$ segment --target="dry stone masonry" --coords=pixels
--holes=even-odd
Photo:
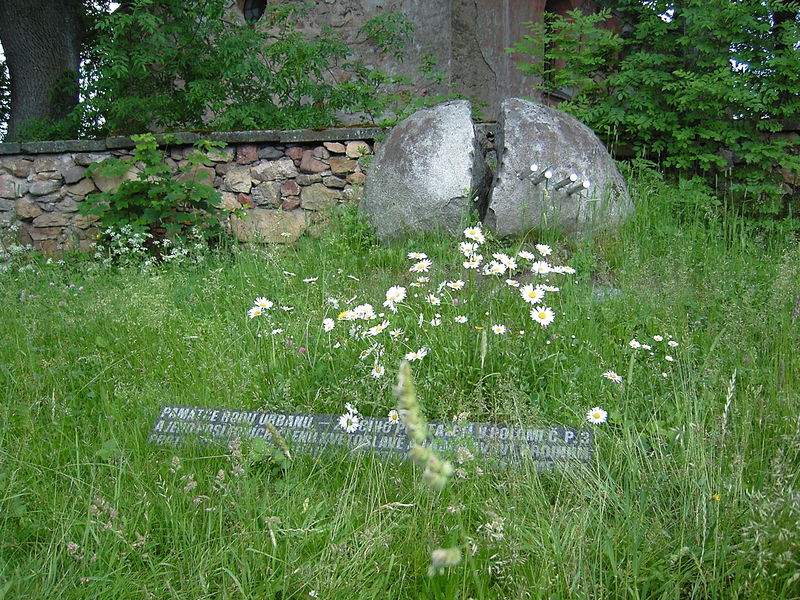
[[[210,153],[210,163],[178,177],[195,177],[211,184],[221,192],[223,210],[245,212],[245,218],[230,217],[230,229],[238,240],[285,243],[295,241],[309,225],[319,220],[323,211],[347,200],[358,201],[365,179],[365,158],[372,154],[377,128],[344,128],[322,131],[240,132],[208,135],[214,139],[228,142],[228,147]],[[112,157],[129,157],[133,143],[127,138],[111,138],[101,141],[48,142],[17,144],[0,144],[0,225],[15,224],[19,229],[19,242],[46,252],[62,250],[90,250],[98,232],[95,217],[80,215],[77,206],[89,194],[114,190],[125,180],[136,178],[138,172],[134,167],[120,177],[85,176],[88,166]],[[187,164],[185,159],[198,135],[178,134],[178,143],[169,147],[166,163],[175,171]]]

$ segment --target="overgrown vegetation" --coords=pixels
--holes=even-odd
[[[464,266],[467,258],[456,240],[426,236],[395,247],[376,246],[352,210],[336,217],[354,236],[330,233],[289,246],[205,249],[201,264],[108,267],[80,258],[46,259],[14,250],[0,259],[0,301],[4,307],[0,342],[0,589],[6,597],[114,598],[169,597],[314,598],[712,598],[791,599],[799,594],[800,447],[797,288],[800,272],[796,222],[775,222],[768,231],[730,211],[712,217],[681,209],[683,193],[648,171],[629,173],[637,214],[617,236],[575,242],[548,234],[509,244],[486,238],[479,246],[486,262],[516,259],[516,271],[486,276]],[[411,363],[419,406],[426,418],[545,425],[587,426],[587,409],[602,406],[609,421],[595,425],[597,461],[586,468],[547,473],[501,468],[478,457],[450,457],[456,470],[442,491],[431,493],[415,466],[344,450],[313,457],[247,444],[167,449],[146,444],[147,433],[162,403],[338,414],[353,404],[361,414],[383,418],[392,407],[397,355],[418,352],[423,342],[428,352]],[[544,329],[507,279],[561,288],[544,292],[555,319]],[[527,251],[551,265],[570,264],[577,273],[536,273]],[[406,299],[393,296],[397,314],[382,304],[393,286],[406,287]],[[375,304],[375,319],[348,320],[347,310],[367,316],[365,303]],[[392,324],[373,335],[362,335],[385,320]]]
[[[786,194],[779,170],[800,171],[800,150],[796,136],[780,135],[785,124],[800,114],[797,74],[800,70],[800,23],[796,1],[733,2],[692,0],[678,4],[664,1],[608,0],[603,12],[587,15],[575,10],[565,16],[546,14],[543,22],[529,24],[531,33],[508,50],[530,55],[532,61],[519,63],[521,69],[539,78],[538,90],[570,97],[558,107],[577,116],[615,148],[625,149],[679,173],[683,182],[713,198],[733,198],[748,214],[787,215],[798,198]]]
[[[224,0],[165,1],[131,0],[124,8],[98,18],[82,76],[82,101],[63,122],[29,124],[21,139],[46,139],[140,133],[145,131],[280,129],[330,126],[341,122],[343,115],[360,116],[366,121],[395,118],[420,105],[436,103],[445,97],[416,98],[401,93],[408,79],[390,76],[379,69],[364,65],[352,48],[328,29],[312,34],[298,29],[310,6],[302,3],[267,3],[264,15],[254,24],[231,17]],[[396,57],[401,57],[412,33],[412,24],[399,13],[387,12],[364,23],[357,45],[369,46]],[[436,77],[427,62],[423,77]]]
[[[91,165],[85,177],[97,175],[119,182],[107,191],[89,195],[78,207],[80,214],[99,216],[98,224],[102,233],[101,245],[118,243],[119,234],[124,233],[128,241],[132,235],[140,237],[146,254],[160,256],[165,246],[200,239],[206,242],[223,234],[220,219],[225,215],[219,207],[221,195],[212,185],[214,176],[210,174],[208,153],[223,146],[221,142],[201,141],[185,157],[186,164],[175,174],[165,162],[165,156],[153,134],[132,135],[135,146],[131,157],[124,159],[113,158]],[[169,137],[162,137],[161,143],[169,143]],[[132,257],[130,252],[124,258]]]

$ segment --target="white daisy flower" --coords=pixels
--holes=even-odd
[[[311,277],[301,280],[305,283],[310,283],[314,282],[318,280],[318,277]]]
[[[677,341],[671,340],[667,342],[667,345],[671,347],[678,347],[679,345],[679,343]]]
[[[522,250],[517,253],[518,257],[526,260],[535,261],[537,257],[536,256],[536,255],[528,251]]]
[[[284,270],[283,273],[284,275],[294,277],[296,276],[296,273],[291,272],[286,270]]]
[[[454,290],[460,290],[464,287],[465,283],[464,281],[459,279],[460,280],[453,281],[449,281],[446,283],[447,287],[448,287]]]
[[[535,273],[541,275],[545,275],[554,270],[546,261],[538,261],[531,264],[531,270]]]
[[[343,321],[352,321],[358,319],[358,315],[352,310],[348,309],[340,313],[337,317],[338,320]]]
[[[671,355],[667,355],[663,358],[668,362],[674,362],[675,360]]]
[[[405,360],[410,362],[419,361],[423,359],[428,353],[428,349],[423,347],[416,351],[409,352],[404,356]]]
[[[464,268],[469,269],[478,269],[482,258],[480,255],[473,255],[466,260],[462,264]]]
[[[538,303],[544,298],[545,294],[543,287],[530,284],[527,284],[520,288],[520,293],[524,301],[530,303]]]
[[[421,252],[410,252],[406,255],[408,259],[417,260],[422,260],[428,258],[426,254]]]
[[[506,285],[518,288],[520,285],[519,281],[518,281],[514,279],[506,279],[505,281]]]
[[[547,285],[542,285],[540,288],[546,292],[556,292],[560,291],[560,288],[555,286]]]
[[[325,332],[329,332],[335,327],[335,323],[333,319],[329,318],[325,318],[323,321],[323,328]]]
[[[437,316],[432,319],[431,318],[430,325],[434,327],[439,327],[437,326],[441,325],[441,321],[440,317]]]
[[[622,383],[622,377],[613,371],[610,370],[603,373],[603,377],[615,383]]]
[[[284,305],[280,307],[282,311],[289,312],[295,309],[293,308],[295,307],[287,306]]]
[[[607,421],[607,412],[599,407],[595,407],[587,411],[587,422],[594,424],[601,424]]]
[[[663,336],[659,335],[654,335],[653,338],[654,341],[659,342],[663,341]]]
[[[464,230],[464,236],[480,245],[485,242],[485,237],[480,227],[470,227]]]
[[[632,339],[632,340],[628,342],[629,347],[633,349],[637,349],[641,347],[641,343],[636,340],[637,339]]]
[[[252,319],[253,318],[260,316],[263,312],[261,307],[259,306],[255,306],[248,310],[248,317]]]
[[[388,422],[394,424],[400,424],[400,415],[398,411],[393,409],[394,410],[390,410],[387,416]]]
[[[265,310],[269,310],[273,306],[273,302],[263,297],[257,297],[254,302],[255,306]]]
[[[433,294],[429,294],[426,298],[426,302],[434,306],[437,306],[441,304],[441,299]]]
[[[467,323],[468,319],[466,316],[462,315],[458,315],[454,317],[454,322],[462,324]]]
[[[424,259],[417,262],[410,267],[409,271],[414,273],[427,272],[430,268],[432,264],[432,261],[428,259]]]
[[[551,323],[552,323],[555,317],[553,310],[549,307],[543,306],[538,306],[531,310],[530,314],[532,319],[540,324],[544,329]]]
[[[372,337],[378,335],[384,331],[388,327],[390,323],[385,320],[381,323],[369,328],[366,333],[367,336]]]
[[[575,274],[576,270],[573,268],[569,266],[562,266],[561,268],[560,266],[560,271],[564,274]]]
[[[536,244],[535,247],[538,252],[543,256],[547,256],[551,254],[553,249],[549,246],[545,244]]]
[[[652,346],[651,346],[647,344],[642,344],[641,347],[642,349],[647,350],[652,350]]]
[[[400,338],[403,334],[403,330],[399,328],[397,328],[390,331],[389,334],[392,339],[396,339]]]
[[[499,324],[494,324],[496,325],[492,325],[491,329],[495,335],[502,335],[506,333],[506,329],[505,325]]]
[[[469,257],[477,253],[479,247],[477,243],[471,242],[461,242],[459,245],[459,249],[464,256]]]
[[[271,335],[278,335],[282,333],[283,333],[283,329],[279,328],[275,329],[274,328],[271,332]]]
[[[373,308],[371,304],[361,304],[363,305],[356,306],[353,310],[357,317],[363,320],[368,320],[375,319],[376,315]]]
[[[507,271],[507,267],[503,263],[496,261],[491,261],[488,266],[489,274],[499,275],[503,274]]]
[[[360,420],[357,414],[348,412],[344,414],[339,417],[339,426],[346,431],[350,433],[357,431],[360,426]]]
[[[392,303],[397,303],[401,302],[405,299],[407,295],[407,291],[405,287],[399,286],[392,286],[387,290],[386,295],[386,300]]]
[[[373,378],[378,379],[382,377],[385,373],[385,369],[381,364],[375,363],[370,373]]]

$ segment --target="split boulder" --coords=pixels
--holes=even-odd
[[[394,127],[381,145],[371,164],[360,206],[382,241],[389,241],[418,233],[443,230],[452,234],[459,234],[472,210],[482,213],[491,180],[491,174],[483,159],[471,118],[470,104],[466,101],[453,101],[417,111]]]

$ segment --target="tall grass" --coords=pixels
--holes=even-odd
[[[517,288],[462,268],[457,241],[432,235],[392,247],[377,246],[353,211],[334,215],[325,230],[292,246],[231,248],[207,255],[201,263],[117,269],[72,256],[60,261],[14,255],[0,274],[0,598],[800,598],[800,450],[798,324],[791,316],[800,281],[800,248],[791,227],[761,228],[732,214],[679,212],[677,191],[643,173],[633,187],[638,213],[617,236],[573,241],[547,232],[520,242],[487,241],[481,253],[534,251],[534,242],[552,246],[551,264],[570,264],[577,274],[548,277],[561,290],[544,296],[557,319],[545,329],[532,320]],[[588,467],[545,473],[488,464],[479,457],[463,461],[441,493],[428,488],[414,464],[336,449],[316,459],[296,453],[287,464],[262,460],[250,445],[167,449],[146,444],[148,429],[163,403],[338,413],[350,402],[364,415],[383,416],[394,407],[393,390],[399,357],[424,346],[429,354],[412,365],[420,404],[427,418],[588,427],[586,411],[597,405],[609,411],[608,422],[596,426],[596,462]],[[430,576],[431,552],[437,548],[460,548],[462,561]],[[354,324],[365,330],[385,319],[404,330],[402,338],[350,334]],[[340,312],[368,302],[385,315],[368,322],[339,320]],[[382,305],[388,287],[405,285],[409,296],[395,315]],[[409,273],[408,252],[425,252],[432,261],[430,273]],[[257,296],[276,303],[264,316],[246,317]],[[440,281],[465,280],[462,291],[436,290]],[[360,354],[380,339],[384,349],[361,360]],[[419,274],[431,277],[423,288],[409,287]],[[544,281],[520,268],[519,281]],[[443,298],[437,307],[425,303],[429,292]],[[372,377],[376,360],[386,369],[383,378]],[[609,370],[623,377],[619,384],[602,377]],[[631,339],[654,349],[630,348]]]

